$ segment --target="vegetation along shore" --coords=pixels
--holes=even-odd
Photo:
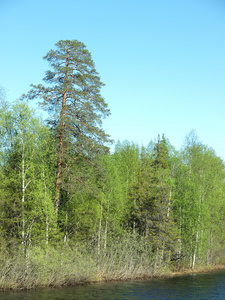
[[[187,135],[182,149],[178,151],[171,145],[167,137],[160,135],[154,140],[149,139],[149,145],[141,147],[130,141],[117,142],[113,154],[109,149],[112,142],[102,127],[102,119],[110,114],[108,107],[100,92],[103,85],[97,72],[90,53],[84,44],[76,40],[61,40],[44,58],[49,62],[50,68],[46,73],[43,84],[32,85],[32,89],[21,97],[21,101],[9,104],[2,95],[0,110],[0,290],[46,287],[56,287],[96,281],[121,280],[178,274],[186,271],[205,270],[225,264],[224,252],[225,248],[225,170],[223,160],[209,147],[201,143],[193,132]],[[41,107],[49,114],[46,120],[41,120],[26,102],[39,98]]]

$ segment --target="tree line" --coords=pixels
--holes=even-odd
[[[46,252],[49,248],[66,247],[71,249],[87,247],[94,253],[94,258],[97,262],[100,257],[110,257],[112,249],[117,253],[116,244],[122,241],[138,244],[138,249],[134,254],[134,258],[145,256],[151,263],[153,273],[164,267],[175,268],[185,267],[193,268],[197,265],[208,265],[224,263],[223,255],[225,248],[224,219],[225,215],[225,176],[223,160],[217,156],[214,150],[200,142],[193,132],[186,136],[183,148],[177,152],[164,135],[159,136],[145,147],[128,141],[116,143],[114,152],[110,153],[109,146],[112,141],[102,128],[102,119],[111,113],[99,91],[103,85],[96,70],[90,53],[84,44],[76,40],[57,42],[55,50],[51,50],[44,58],[49,62],[51,69],[47,71],[44,80],[45,84],[33,85],[31,90],[22,96],[22,100],[40,99],[41,107],[48,112],[48,119],[43,122],[23,100],[12,104],[2,99],[0,110],[0,229],[1,252],[12,256],[19,252],[26,258],[36,246]]]

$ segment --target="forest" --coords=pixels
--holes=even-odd
[[[102,83],[96,69],[90,53],[84,44],[76,40],[61,40],[55,46],[55,50],[50,50],[44,58],[49,64],[51,70],[45,71],[44,84],[32,85],[30,91],[15,102],[9,102],[1,96],[0,113],[0,257],[1,262],[0,281],[0,289],[62,286],[101,280],[122,280],[147,277],[183,270],[224,264],[225,238],[224,226],[225,216],[225,170],[223,160],[217,156],[214,150],[201,142],[193,131],[185,137],[182,149],[177,151],[164,134],[149,138],[149,145],[140,146],[130,141],[116,142],[114,151],[109,151],[113,142],[102,128],[102,120],[109,115],[110,111],[101,93]],[[38,99],[43,110],[48,113],[48,119],[42,120],[30,106],[33,99]]]

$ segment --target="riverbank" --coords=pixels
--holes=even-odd
[[[181,271],[178,271],[172,272],[170,276],[172,277],[185,275],[192,274],[198,274],[212,272],[214,271],[225,270],[225,265],[210,265],[206,266],[198,266],[194,269],[185,269]]]
[[[53,247],[49,246],[44,249],[41,247],[33,247],[26,251],[26,257],[22,251],[12,254],[5,252],[0,255],[0,291],[15,290],[25,290],[44,288],[55,288],[87,284],[101,282],[120,281],[143,280],[149,280],[153,278],[165,278],[196,273],[204,273],[225,268],[225,266],[220,263],[204,266],[198,266],[197,264],[195,269],[181,268],[181,262],[179,269],[177,264],[173,262],[157,261],[157,256],[153,256],[151,245],[146,244],[144,248],[139,240],[132,236],[118,240],[113,243],[106,249],[93,248],[93,243],[79,244],[73,247],[63,246]]]
[[[220,270],[225,270],[225,265],[209,265],[207,266],[198,266],[194,269],[188,268],[184,268],[183,270],[177,271],[159,271],[153,274],[149,275],[144,274],[144,275],[137,276],[126,278],[111,278],[106,279],[102,278],[99,278],[99,280],[89,282],[91,283],[93,282],[95,283],[100,282],[117,281],[121,281],[144,280],[159,279],[176,277],[194,274],[201,274],[219,271]]]
[[[75,276],[72,274],[65,274],[64,270],[60,273],[57,274],[54,272],[49,276],[47,281],[45,277],[41,280],[40,276],[38,279],[37,273],[41,273],[44,271],[40,269],[36,269],[36,275],[34,272],[31,277],[28,267],[23,275],[14,273],[14,276],[9,276],[11,274],[8,274],[8,281],[6,279],[3,283],[2,277],[0,284],[0,292],[13,291],[41,289],[69,287],[83,285],[87,285],[95,283],[117,282],[140,281],[156,279],[161,279],[177,277],[193,274],[197,274],[215,272],[221,270],[225,270],[225,265],[209,265],[207,266],[198,266],[194,269],[184,268],[180,271],[160,270],[154,273],[149,272],[146,268],[144,273],[134,273],[129,275],[118,271],[111,274],[105,274],[102,272],[98,271],[95,273],[90,273],[89,276],[85,275],[86,271],[83,274],[79,273],[80,269],[74,270]],[[141,268],[144,266],[138,266]],[[17,277],[17,280],[14,278]],[[36,280],[33,278],[36,277]]]
[[[73,287],[38,289],[26,291],[0,293],[1,294],[0,298],[6,299],[16,300],[19,298],[26,300],[43,300],[50,299],[48,300],[61,299],[78,299],[82,300],[91,299],[131,299],[135,298],[140,299],[190,299],[225,299],[225,286],[224,288],[225,270],[215,272],[191,275],[179,276],[172,278],[145,280],[117,281],[86,284]]]

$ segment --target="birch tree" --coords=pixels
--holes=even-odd
[[[1,124],[1,153],[3,158],[2,163],[3,174],[5,178],[2,188],[7,195],[2,210],[6,236],[10,237],[17,243],[21,243],[24,253],[26,252],[26,248],[33,243],[40,241],[39,235],[43,228],[41,225],[42,216],[46,214],[47,208],[43,203],[44,200],[42,191],[46,188],[46,195],[49,194],[49,188],[47,188],[45,180],[42,175],[42,169],[49,161],[49,152],[47,153],[45,148],[45,154],[43,154],[43,140],[48,138],[49,132],[34,115],[34,111],[28,108],[27,104],[21,103],[15,103],[12,107],[8,106],[4,108],[4,114],[1,110],[0,120]],[[49,207],[53,206],[52,197],[45,197]],[[35,234],[34,227],[40,227],[39,234]],[[46,158],[42,159],[44,155]]]
[[[223,227],[224,209],[223,205],[224,193],[224,165],[221,159],[215,155],[214,151],[201,143],[195,135],[192,133],[187,136],[185,147],[182,153],[182,162],[177,171],[176,178],[176,200],[174,204],[174,212],[177,225],[179,229],[180,237],[179,252],[178,256],[183,257],[186,264],[194,269],[197,264],[206,264],[212,262],[215,257],[213,253],[215,253],[221,249],[223,238]]]

